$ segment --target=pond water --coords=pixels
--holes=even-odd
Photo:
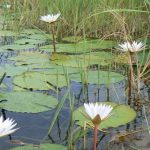
[[[2,110],[2,113],[7,117],[15,119],[18,125],[17,126],[21,128],[15,133],[10,136],[5,137],[0,139],[0,149],[5,150],[9,149],[16,146],[25,144],[30,143],[37,145],[41,143],[46,141],[52,143],[59,143],[64,145],[68,145],[66,138],[68,135],[67,131],[69,127],[70,121],[70,108],[69,99],[67,99],[64,104],[62,109],[59,114],[59,115],[50,135],[51,136],[47,136],[47,133],[55,113],[56,109],[48,111],[33,114],[31,113],[23,113],[11,112],[6,110]],[[120,104],[127,104],[126,88],[127,84],[126,78],[120,81],[113,84],[99,84],[90,83],[86,86],[84,86],[79,82],[74,81],[70,81],[70,90],[71,96],[75,98],[74,103],[75,101],[75,109],[82,105],[85,102],[107,101],[111,101],[116,102]],[[131,122],[130,125],[121,127],[116,129],[110,129],[111,133],[108,135],[103,135],[105,136],[100,135],[103,139],[100,144],[104,150],[107,148],[108,144],[106,144],[112,137],[116,132],[128,129],[132,130],[133,129],[140,127],[142,119],[144,116],[143,112],[140,116],[140,118],[138,114],[136,121]],[[4,66],[7,64],[11,65],[15,65],[15,61],[9,59],[21,54],[15,51],[8,51],[8,48],[6,52],[1,52],[0,57],[0,66]],[[52,90],[32,90],[33,92],[44,93],[51,95],[55,97],[60,101],[66,92],[66,87],[61,87],[63,88],[59,88],[59,92],[58,94]],[[3,81],[5,87],[1,87],[0,90],[2,92],[12,92],[14,89],[14,85],[13,83],[14,77],[6,76]],[[141,81],[141,99],[148,99],[148,87]],[[90,130],[87,137],[87,149],[91,149],[91,145],[93,138],[93,134]],[[77,149],[83,149],[83,138],[77,142]],[[39,51],[39,46],[35,49],[27,50],[21,50],[25,52]],[[12,38],[9,42],[0,42],[3,44],[9,44],[13,42]],[[49,55],[49,53],[45,52],[41,52],[39,53]],[[146,123],[142,123],[142,125],[146,125]],[[116,148],[120,149],[120,145]],[[44,46],[47,43],[43,44]]]

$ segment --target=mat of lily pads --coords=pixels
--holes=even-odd
[[[131,108],[127,105],[124,105],[111,102],[98,102],[99,104],[103,103],[101,104],[111,105],[113,107],[112,114],[111,116],[102,121],[100,125],[99,124],[99,129],[106,129],[112,127],[117,127],[121,125],[124,125],[135,119],[136,115],[136,112]],[[85,116],[87,116],[85,112],[84,106],[82,106],[78,108],[73,112],[73,120],[77,122],[75,123],[83,127],[86,121],[88,123],[87,126],[88,127],[89,127],[93,128],[93,124],[89,118],[87,117]]]
[[[60,53],[53,53],[51,56],[48,54],[37,52],[22,52],[17,56],[9,58],[9,60],[11,60],[15,61],[15,65],[17,66],[24,65],[28,65],[32,67],[33,68],[54,68],[54,64],[63,66],[72,67],[86,67],[93,64],[99,64],[102,66],[104,66],[110,64],[113,60],[114,57],[112,53],[102,51],[100,52],[95,52],[79,55],[68,55]],[[57,67],[58,69],[58,66]]]

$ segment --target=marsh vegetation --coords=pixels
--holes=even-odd
[[[9,117],[14,119],[19,129],[11,135],[6,136],[0,139],[0,149],[21,150],[37,149],[46,150],[52,149],[87,150],[95,149],[106,150],[108,149],[119,150],[123,149],[130,150],[149,148],[149,144],[150,131],[149,127],[150,119],[150,36],[150,0],[144,0],[60,0],[1,0],[0,5],[0,101],[1,115],[5,121]]]

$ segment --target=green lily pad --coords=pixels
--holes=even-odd
[[[38,72],[27,72],[22,74],[18,76],[15,76],[13,82],[13,83],[18,86],[21,87],[28,89],[39,90],[50,90],[48,89],[56,90],[56,87],[60,87],[59,88],[66,86],[66,80],[64,75],[54,74],[45,74]]]
[[[124,76],[118,73],[105,71],[90,71],[86,72],[84,71],[82,75],[82,76],[81,78],[81,74],[77,73],[79,74],[72,74],[71,73],[70,78],[72,81],[81,82],[93,84],[111,84],[122,81],[123,79],[124,81]]]
[[[67,36],[69,37],[64,37],[62,40],[62,41],[70,43],[76,43],[83,40],[84,39],[80,36]]]
[[[23,32],[22,30],[20,34],[25,34],[30,35],[35,34],[39,34],[43,33],[43,31],[41,32],[40,30],[34,29],[24,29]]]
[[[99,49],[109,49],[113,47],[114,46],[116,46],[116,42],[114,41],[98,40],[84,40],[84,41],[74,44],[56,44],[56,51],[58,52],[79,53],[83,53],[88,52],[92,50]],[[48,45],[40,47],[40,50],[49,51],[53,51],[53,45]]]
[[[77,55],[68,55],[57,53],[53,53],[50,58],[52,63],[59,65],[74,67],[81,67],[79,66],[85,67],[95,64],[100,64],[98,65],[104,66],[110,64],[111,64],[112,61],[114,57],[111,53],[102,51],[100,52],[92,52],[87,54]]]
[[[18,56],[12,57],[8,59],[11,60],[16,61],[16,64],[14,65],[19,65],[30,64],[34,64],[38,63],[38,64],[47,62],[51,61],[49,59],[49,55],[45,54],[41,54],[40,52],[20,52]]]
[[[120,54],[116,56],[115,57],[114,62],[121,64],[129,64],[129,58],[127,53],[123,53],[121,54]]]
[[[18,56],[12,57],[8,59],[11,60],[15,61],[15,65],[18,66],[23,66],[29,68],[31,69],[29,70],[32,70],[40,72],[50,74],[64,74],[64,69],[66,69],[68,73],[72,73],[79,72],[76,68],[70,67],[65,67],[65,68],[61,66],[57,65],[53,63],[52,64],[49,58],[51,57],[47,54],[42,54],[39,52],[20,52]],[[37,69],[35,70],[35,68],[39,68],[41,69]],[[48,68],[49,69],[44,69],[44,68]]]
[[[80,48],[77,44],[56,44],[56,51],[59,52],[73,53],[84,52],[84,48],[83,50],[81,46]],[[39,48],[42,52],[43,51],[53,52],[53,45],[44,45],[46,46],[42,46]],[[85,52],[88,51],[90,50],[85,50]]]
[[[12,150],[61,150],[59,149],[63,150],[67,150],[67,148],[65,146],[57,144],[50,144],[44,143],[46,144],[40,144],[38,147],[37,145],[35,146],[31,144],[30,144],[23,146],[9,149]]]
[[[150,59],[150,50],[144,50],[142,51],[141,51],[137,53],[135,53],[135,61],[137,59],[139,64],[142,66],[146,64],[144,63],[147,63]],[[114,58],[114,61],[117,63],[123,64],[127,64],[128,66],[129,62],[129,57],[127,53],[123,53],[119,55]]]
[[[17,36],[18,34],[12,31],[6,30],[0,30],[0,36],[8,36],[6,37],[10,36],[8,37],[13,36]]]
[[[26,37],[30,38],[29,39],[42,40],[52,40],[52,35],[50,34],[33,34]]]
[[[14,42],[15,44],[24,45],[29,45],[27,44],[32,45],[40,45],[46,42],[46,40],[36,39],[32,39],[22,38],[24,39],[17,40]]]
[[[0,71],[1,69],[0,74],[0,78],[6,71],[6,76],[13,76],[21,74],[24,72],[26,72],[28,69],[24,67],[18,67],[20,66],[16,67],[11,65],[7,65],[3,66],[0,66]]]
[[[13,44],[9,45],[5,45],[0,47],[0,51],[4,52],[5,51],[14,51],[27,50],[33,50],[37,48],[35,45],[28,45],[30,44],[25,45]]]
[[[10,93],[3,93],[3,94],[0,98],[0,100],[7,100],[7,101],[0,103],[0,108],[6,109],[6,110],[10,111],[19,112],[36,113],[50,110],[54,108],[55,108],[58,103],[57,99],[49,95],[44,94],[40,93],[30,92],[12,92]]]
[[[99,124],[99,129],[106,129],[112,127],[117,127],[121,125],[124,125],[128,123],[134,119],[135,119],[136,115],[136,113],[133,109],[126,105],[119,104],[111,102],[98,102],[99,104],[102,103],[107,105],[111,105],[113,107],[112,114],[111,116],[101,122],[100,126]],[[90,125],[92,125],[88,127],[93,127],[93,125],[91,121],[91,120],[84,116],[87,116],[85,110],[84,111],[84,106],[82,106],[80,107],[73,112],[73,120],[78,122],[76,122],[76,123],[81,126],[84,126],[85,121],[86,122]]]

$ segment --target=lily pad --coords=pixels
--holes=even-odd
[[[0,47],[0,51],[4,52],[5,51],[14,51],[27,50],[34,50],[38,48],[34,45],[26,44],[28,45],[26,45],[12,44],[10,45],[5,45]]]
[[[0,98],[0,100],[7,100],[4,102],[0,103],[0,108],[6,109],[6,110],[10,111],[19,112],[36,113],[50,110],[54,108],[55,108],[58,103],[57,99],[49,95],[44,94],[40,93],[30,92],[12,92],[10,93],[3,93],[3,94]]]
[[[52,40],[52,35],[50,34],[33,34],[26,37],[30,38],[29,39],[42,40]]]
[[[122,81],[123,79],[124,81],[124,76],[118,73],[105,71],[89,71],[85,72],[85,70],[82,74],[82,75],[78,73],[79,74],[72,74],[71,73],[70,78],[72,81],[81,82],[93,84],[111,84]]]
[[[0,71],[1,69],[0,74],[0,78],[6,71],[6,76],[13,76],[21,74],[24,72],[26,72],[28,69],[24,67],[18,67],[20,66],[16,67],[11,65],[7,65],[3,66],[0,66]]]
[[[121,64],[129,64],[129,59],[128,54],[124,53],[120,54],[119,55],[115,57],[114,62]]]
[[[18,34],[12,31],[6,30],[0,30],[0,36],[8,36],[6,37],[10,36],[8,37],[13,36],[17,36]]]
[[[65,146],[57,144],[52,144],[44,143],[46,144],[41,144],[38,146],[39,145],[33,146],[35,145],[30,144],[23,146],[9,149],[12,150],[61,150],[59,149],[63,150],[67,150],[67,148]]]
[[[112,61],[114,57],[111,53],[102,51],[100,52],[93,52],[85,54],[79,55],[68,55],[57,53],[52,54],[50,60],[51,58],[52,63],[59,65],[74,67],[81,67],[79,66],[85,67],[95,64],[100,64],[98,65],[104,66],[110,64],[111,64]]]
[[[11,60],[15,61],[15,65],[18,66],[22,66],[26,67],[25,66],[31,70],[32,70],[44,73],[55,74],[64,74],[64,69],[67,70],[68,73],[72,73],[79,72],[76,68],[70,67],[65,67],[65,68],[62,66],[57,65],[51,62],[49,58],[51,57],[47,54],[43,54],[45,53],[41,54],[40,52],[20,52],[18,56],[12,57],[8,59]],[[44,69],[45,68],[47,69]]]
[[[76,43],[83,40],[84,39],[80,36],[67,36],[69,37],[64,37],[62,40],[62,41],[70,43]]]
[[[59,52],[78,53],[82,53],[89,52],[96,49],[109,49],[116,45],[116,42],[114,41],[98,40],[85,40],[83,41],[78,43],[72,44],[56,44],[56,51]],[[48,45],[40,47],[40,50],[49,51],[53,51],[53,45]]]
[[[146,65],[144,64],[150,60],[150,50],[144,50],[142,51],[141,51],[137,53],[135,53],[135,61],[137,59],[139,64],[142,66],[142,65]],[[115,57],[114,61],[117,63],[123,64],[127,64],[128,66],[129,62],[129,57],[127,53],[123,53]]]
[[[43,31],[41,32],[40,30],[34,29],[24,29],[23,32],[22,30],[20,34],[25,34],[30,35],[35,34],[39,34],[43,33]]]
[[[8,59],[11,60],[16,61],[16,65],[33,64],[38,63],[38,64],[42,63],[49,62],[49,55],[45,54],[41,54],[40,52],[20,52],[18,56],[12,57]]]
[[[24,39],[17,40],[14,42],[15,44],[24,45],[29,45],[27,44],[32,45],[40,45],[45,43],[46,41],[47,40],[36,39],[32,39],[22,38]]]
[[[27,89],[40,90],[50,90],[48,89],[56,90],[56,87],[62,88],[62,87],[66,86],[66,80],[64,75],[54,74],[45,74],[37,72],[26,72],[21,75],[17,76],[14,77],[14,81],[13,82],[14,84]]]
[[[102,103],[107,105],[111,105],[113,107],[112,114],[111,116],[104,120],[103,120],[99,126],[99,129],[106,129],[112,127],[117,127],[121,125],[124,125],[128,123],[134,119],[135,119],[136,115],[136,113],[133,109],[126,105],[119,104],[111,102],[99,102],[99,104]],[[86,114],[84,108],[84,106],[82,106],[80,107],[73,112],[73,120],[78,122],[76,122],[76,123],[81,126],[84,126],[85,121],[86,122],[90,125],[92,125],[87,127],[93,127],[93,125],[91,121],[92,120],[89,120],[86,116],[85,118]]]

